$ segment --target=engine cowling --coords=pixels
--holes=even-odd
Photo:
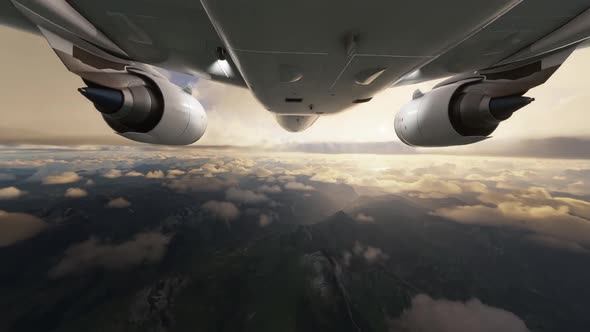
[[[497,128],[500,123],[510,118],[515,111],[531,103],[534,99],[522,96],[522,93],[508,96],[492,96],[485,93],[486,89],[477,89],[477,83],[467,82],[459,82],[436,88],[426,94],[416,91],[413,100],[401,109],[395,117],[395,130],[398,137],[407,145],[419,147],[439,147],[471,144],[487,139]]]
[[[204,135],[207,125],[207,116],[201,104],[191,95],[165,79],[156,77],[141,77],[145,84],[116,89],[92,84],[88,87],[79,89],[80,93],[93,102],[96,108],[102,115],[107,124],[118,134],[128,139],[145,143],[167,145],[188,145],[194,143]]]

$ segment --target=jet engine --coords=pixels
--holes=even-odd
[[[462,81],[438,87],[425,94],[417,90],[412,101],[401,109],[395,117],[395,131],[400,140],[409,146],[426,147],[439,147],[471,144],[487,139],[496,129],[500,123],[511,117],[514,112],[531,103],[534,99],[523,96],[524,92],[508,95],[490,95],[490,89],[478,88],[479,81]]]
[[[186,145],[194,143],[202,137],[207,127],[207,116],[201,104],[192,96],[175,85],[163,78],[153,77],[140,77],[145,84],[133,85],[123,88],[111,88],[87,82],[89,86],[78,90],[79,92],[91,101],[102,115],[107,124],[118,134],[128,139],[144,143],[168,145]]]

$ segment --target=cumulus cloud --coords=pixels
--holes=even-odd
[[[160,170],[155,170],[157,171],[149,171],[145,176],[146,178],[151,179],[161,179],[165,177],[164,172]]]
[[[103,177],[110,179],[113,179],[121,177],[123,175],[121,171],[116,169],[112,169],[107,172],[103,174]]]
[[[79,188],[68,188],[66,191],[64,196],[68,198],[79,198],[86,197],[88,194],[86,190]]]
[[[27,193],[15,187],[7,187],[5,188],[1,188],[0,191],[0,200],[7,200],[16,199],[21,197]]]
[[[264,193],[278,193],[282,191],[281,187],[277,185],[262,185],[256,189],[256,191]]]
[[[126,175],[124,176],[129,177],[141,177],[145,175],[141,173],[136,171],[130,171],[124,174]]]
[[[539,234],[564,241],[573,242],[585,246],[590,246],[590,220],[586,218],[590,215],[589,203],[578,199],[555,197],[544,188],[531,187],[525,190],[514,190],[509,193],[489,192],[482,194],[477,198],[484,204],[455,206],[436,209],[432,214],[439,216],[461,223],[494,226],[506,226],[523,229]]]
[[[172,169],[174,170],[169,170],[167,173],[167,178],[177,178],[175,177],[180,176],[186,174],[186,172],[182,170]]]
[[[76,172],[72,171],[68,171],[60,174],[54,175],[49,175],[47,176],[42,179],[42,183],[45,185],[52,185],[65,184],[74,183],[79,181],[83,179]]]
[[[365,250],[362,256],[366,259],[368,263],[374,263],[380,261],[382,261],[388,259],[388,255],[384,254],[382,250],[379,248],[368,246]]]
[[[241,203],[252,204],[256,204],[266,202],[270,200],[266,195],[253,192],[249,190],[243,190],[233,187],[226,190],[226,200]]]
[[[362,257],[367,263],[372,264],[376,263],[383,262],[390,257],[386,254],[379,248],[371,246],[367,246],[356,240],[352,249],[352,253],[356,256]],[[344,258],[347,265],[352,257],[349,252],[345,252]]]
[[[173,180],[168,183],[164,184],[164,186],[177,192],[183,193],[188,192],[206,192],[219,191],[224,189],[229,186],[238,183],[233,180],[223,180],[218,178],[212,177],[205,177],[197,175],[187,175],[183,177],[175,180]]]
[[[282,175],[275,178],[280,182],[292,182],[296,181],[296,177],[292,175]]]
[[[269,225],[273,222],[273,217],[266,214],[261,214],[259,217],[259,226],[261,227],[265,227]]]
[[[372,223],[375,221],[373,217],[365,214],[364,213],[360,213],[356,215],[355,219],[357,222],[364,223]]]
[[[255,175],[260,178],[266,178],[271,176],[274,174],[273,171],[270,170],[264,167],[261,167],[257,168],[253,171],[254,175]]]
[[[239,217],[240,213],[239,209],[231,202],[217,201],[212,200],[207,202],[200,207],[215,216],[216,218],[221,219],[227,221],[235,220]]]
[[[390,331],[395,332],[491,332],[499,331],[508,332],[527,332],[529,331],[522,319],[508,311],[486,305],[477,299],[473,299],[466,302],[457,302],[445,300],[435,300],[424,294],[420,294],[413,299],[411,307],[405,310],[399,318],[391,321]]]
[[[71,246],[65,251],[64,256],[58,264],[49,271],[48,275],[52,278],[57,278],[95,268],[114,269],[124,269],[143,264],[154,264],[160,261],[166,252],[170,237],[156,232],[150,232],[136,234],[133,239],[122,243],[116,243],[102,242],[94,237],[86,241]]]
[[[284,187],[286,190],[303,191],[312,191],[316,189],[312,186],[306,185],[302,183],[293,181],[291,182],[287,182]]]
[[[3,211],[0,211],[0,247],[6,247],[27,239],[31,238],[38,234],[49,226],[44,221],[33,215],[22,213],[11,213]]]
[[[215,176],[215,174],[227,172],[221,165],[219,165],[212,163],[206,163],[198,169],[194,169],[189,172],[191,174],[203,174],[204,176],[211,177]]]
[[[108,202],[107,205],[108,208],[126,208],[130,206],[131,204],[129,201],[121,197],[115,199],[113,199]]]

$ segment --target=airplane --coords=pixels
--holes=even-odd
[[[188,145],[200,139],[207,128],[207,115],[199,101],[192,96],[190,88],[171,83],[171,71],[249,89],[262,106],[274,114],[279,125],[290,132],[300,132],[312,126],[320,116],[334,114],[367,102],[384,89],[448,77],[426,94],[416,89],[410,102],[397,113],[393,122],[394,130],[404,144],[419,147],[439,147],[471,144],[488,139],[500,124],[535,99],[524,96],[530,89],[547,82],[575,49],[590,37],[590,0],[448,0],[442,1],[388,0],[203,0],[199,1],[177,0],[157,1],[131,0],[0,0],[0,24],[43,35],[68,70],[81,78],[86,85],[78,90],[91,101],[114,132],[128,139],[151,144]]]

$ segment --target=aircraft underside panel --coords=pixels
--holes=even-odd
[[[373,97],[378,91],[395,83],[408,73],[432,61],[468,39],[518,4],[520,0],[502,0],[478,2],[468,0],[432,1],[426,7],[423,1],[344,1],[340,0],[279,2],[270,0],[258,1],[216,1],[204,0],[202,4],[244,76],[246,82],[266,108],[274,112],[299,114],[313,111],[319,113],[333,113]],[[282,81],[284,68],[294,68],[299,71],[301,78],[294,82]],[[290,101],[298,98],[301,102]]]

